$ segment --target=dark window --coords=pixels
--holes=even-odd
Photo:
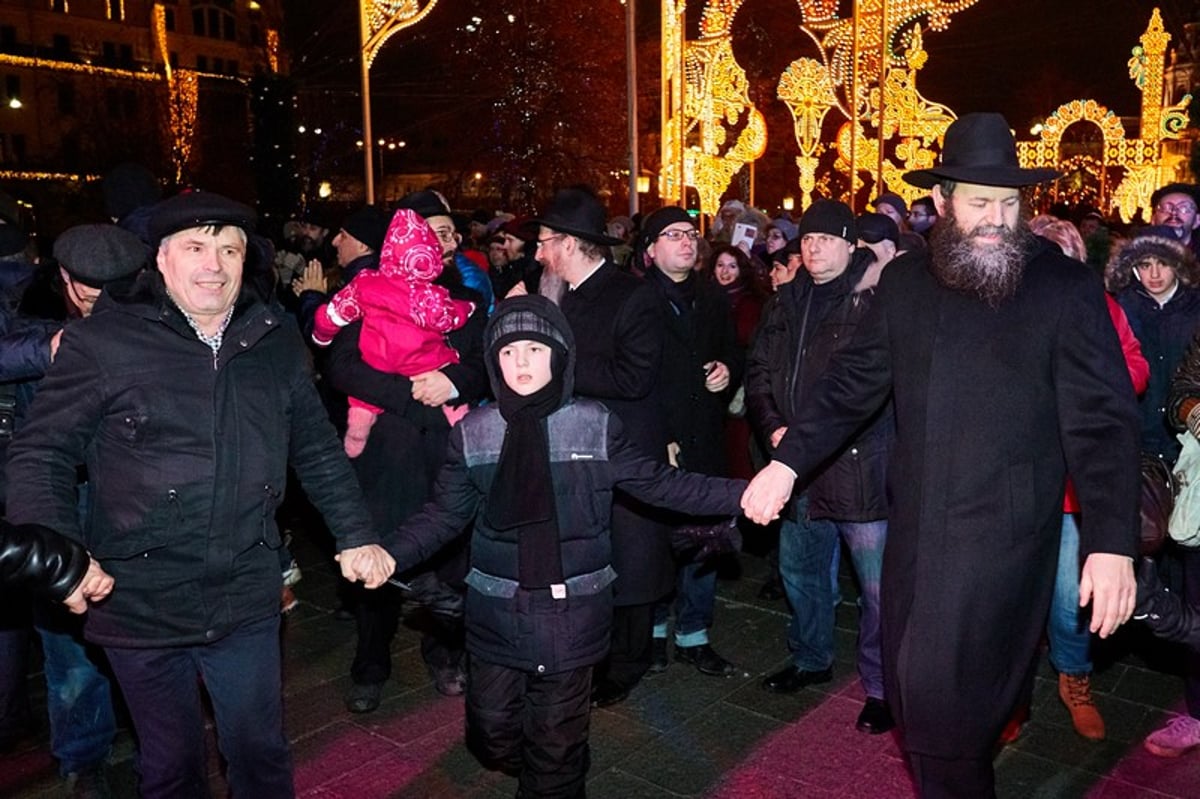
[[[173,69],[179,69],[179,53],[171,51],[173,52],[169,52],[169,63]]]
[[[217,9],[209,8],[207,14],[207,24],[206,35],[212,38],[219,38],[221,29],[220,22],[220,13]]]
[[[223,16],[223,38],[228,41],[236,41],[236,22],[234,17],[228,13]]]
[[[228,74],[235,76],[239,75],[239,65],[237,61],[231,60],[227,62],[227,70]]]
[[[102,63],[109,66],[114,66],[117,62],[117,47],[115,43],[106,41],[102,43]]]
[[[55,12],[65,13],[67,9],[66,8],[66,0],[52,0],[51,5],[51,10]]]
[[[5,77],[6,93],[8,99],[19,98],[21,93],[20,76],[9,75]]]
[[[10,163],[12,159],[12,155],[9,146],[9,138],[7,133],[0,133],[0,163]]]
[[[225,63],[223,58],[214,57],[212,64],[212,68],[214,73],[220,74],[224,72]]]
[[[176,30],[175,15],[175,10],[168,8],[164,10],[164,20],[165,28],[168,32],[172,32]]]
[[[74,115],[76,108],[76,97],[74,84],[68,80],[58,84],[57,88],[59,113],[66,115]]]
[[[26,136],[23,134],[13,134],[12,139],[12,150],[14,159],[17,163],[21,163],[26,160],[27,154]]]
[[[196,56],[196,66],[197,70],[204,72],[208,72],[208,60],[207,56],[201,55]]]
[[[120,62],[121,66],[131,70],[134,66],[133,50],[131,45],[127,44],[122,44],[120,47]]]
[[[71,54],[71,48],[70,37],[65,34],[54,34],[52,38],[52,52],[55,57],[63,60],[70,58]]]
[[[109,19],[119,21],[123,20],[123,4],[122,0],[109,0],[108,5],[108,11]]]
[[[255,46],[261,46],[264,44],[263,39],[259,25],[255,24],[251,24],[249,30],[250,45]]]
[[[14,26],[8,25],[0,25],[0,50],[11,53],[16,48],[16,30]],[[59,37],[55,35],[55,41]]]
[[[204,12],[202,9],[197,9],[192,11],[193,29],[193,34],[201,36],[205,35]]]

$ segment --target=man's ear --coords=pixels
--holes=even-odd
[[[936,185],[931,189],[931,194],[938,216],[940,217],[945,215],[945,208],[950,199],[944,195],[940,185]]]

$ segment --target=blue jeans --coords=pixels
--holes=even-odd
[[[882,699],[884,694],[881,654],[880,611],[880,578],[887,532],[887,520],[864,522],[835,521],[836,528],[847,545],[860,588],[860,618],[857,645],[857,667],[861,683],[867,696]]]
[[[788,633],[788,647],[796,667],[805,671],[819,671],[829,668],[833,661],[833,635],[834,621],[833,594],[830,576],[831,565],[838,538],[837,526],[826,520],[811,520],[807,518],[807,497],[801,496],[794,500],[795,519],[784,518],[780,527],[779,568],[784,590],[792,610]]]
[[[40,603],[34,609],[35,626],[42,643],[52,750],[63,775],[91,770],[100,765],[109,755],[116,728],[109,680],[92,659],[103,656],[84,642],[82,636],[82,619],[57,606]]]
[[[216,724],[218,746],[228,766],[227,775],[231,796],[270,799],[294,797],[291,760],[283,727],[279,615],[243,625],[213,644],[145,649],[106,647],[106,652],[128,704],[140,745],[138,764],[143,799],[208,799],[204,720],[199,686],[201,678],[211,700]]]
[[[704,563],[688,563],[679,567],[677,574],[674,610],[676,619],[675,628],[675,645],[686,647],[708,644],[708,630],[713,622],[716,585],[716,570],[712,565]],[[656,603],[654,637],[665,638],[667,633],[667,621],[670,609],[669,601]]]
[[[1081,566],[1079,558],[1079,531],[1074,514],[1064,513],[1060,538],[1060,547],[1054,591],[1047,626],[1050,663],[1060,674],[1085,675],[1092,673],[1093,665],[1089,655],[1090,637],[1088,611],[1079,607]]]

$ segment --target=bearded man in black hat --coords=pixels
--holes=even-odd
[[[798,477],[807,477],[889,398],[895,399],[897,437],[889,470],[889,531],[882,572],[882,630],[885,683],[919,792],[924,797],[994,797],[992,749],[1021,692],[1050,606],[1060,537],[1065,474],[1072,475],[1081,508],[1081,601],[1091,605],[1091,629],[1106,638],[1131,615],[1136,595],[1132,563],[1138,517],[1138,426],[1134,396],[1097,276],[1047,243],[1030,235],[1021,214],[1021,187],[1052,179],[1055,172],[1020,168],[1008,123],[998,114],[969,114],[954,122],[946,133],[941,165],[906,174],[906,181],[931,191],[940,216],[928,252],[907,253],[884,269],[876,299],[850,345],[837,355],[824,382],[799,411],[768,464],[742,498],[748,517],[763,523],[778,514]]]
[[[607,255],[607,248],[623,242],[606,234],[606,213],[593,193],[578,187],[559,190],[543,217],[533,221],[538,225],[536,257],[546,270],[542,280],[553,275],[568,284],[560,305],[577,342],[575,387],[579,395],[603,401],[621,420],[631,441],[637,442],[647,456],[666,462],[669,436],[656,390],[663,351],[665,330],[655,291],[637,277],[619,270]],[[675,573],[667,528],[657,513],[618,491],[615,496],[612,518],[613,566],[618,575],[614,591],[613,643],[608,660],[598,668],[593,690],[593,704],[604,707],[623,700],[651,667],[654,603],[674,589]]]

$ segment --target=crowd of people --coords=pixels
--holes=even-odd
[[[310,212],[289,222],[277,243],[258,235],[252,208],[201,189],[161,198],[159,182],[142,168],[123,164],[105,178],[108,223],[70,228],[41,262],[31,257],[19,214],[0,196],[0,443],[6,463],[0,545],[0,745],[12,745],[30,724],[25,681],[31,630],[43,648],[53,751],[69,791],[102,797],[119,696],[137,735],[139,792],[146,797],[207,796],[201,692],[208,695],[233,796],[292,796],[292,764],[282,719],[280,620],[296,603],[289,530],[329,531],[345,581],[338,613],[354,621],[357,640],[345,703],[351,713],[375,713],[392,668],[390,646],[405,611],[422,632],[421,655],[436,691],[465,699],[467,745],[483,764],[516,776],[519,797],[584,797],[591,708],[622,703],[641,682],[678,664],[719,680],[749,665],[713,647],[717,570],[744,536],[778,537],[763,595],[787,599],[789,665],[761,679],[763,690],[790,694],[834,679],[834,619],[843,553],[861,596],[856,663],[865,699],[855,727],[867,736],[897,730],[919,795],[929,798],[994,796],[993,751],[1021,734],[1043,635],[1077,734],[1096,741],[1107,735],[1091,692],[1091,645],[1136,615],[1163,637],[1190,644],[1186,713],[1146,738],[1147,750],[1169,757],[1200,749],[1200,555],[1178,547],[1137,563],[1140,452],[1173,463],[1183,434],[1200,436],[1200,187],[1173,183],[1154,193],[1149,224],[1126,231],[1087,209],[1056,209],[1031,219],[1022,190],[1058,175],[1020,167],[1008,123],[997,114],[969,114],[950,125],[939,164],[904,176],[928,194],[910,203],[887,191],[858,216],[841,200],[817,199],[795,219],[726,201],[707,232],[689,211],[669,205],[638,218],[612,217],[586,186],[560,189],[533,219],[490,210],[457,215],[435,190],[415,191],[389,210],[366,205],[333,222]]]

